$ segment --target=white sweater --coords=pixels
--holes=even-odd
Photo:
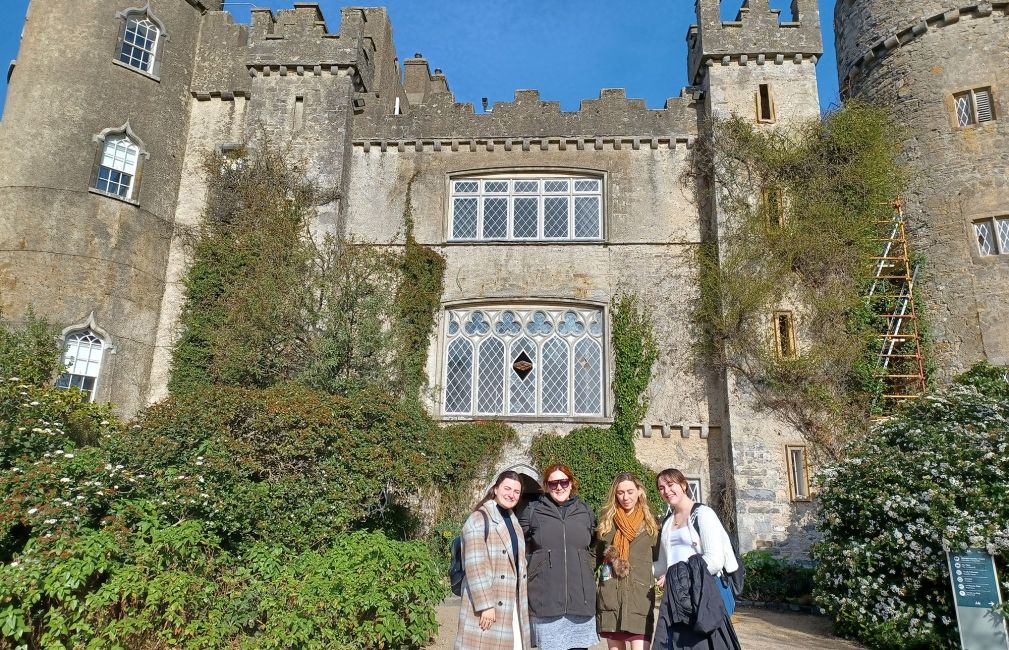
[[[732,573],[738,569],[738,564],[727,533],[714,510],[702,504],[696,511],[696,519],[700,533],[699,537],[691,520],[687,523],[694,546],[701,554],[711,575],[719,575],[723,572]],[[653,565],[653,572],[656,578],[664,576],[670,564],[668,551],[673,531],[673,517],[669,516],[663,524],[660,536],[660,547],[657,561]]]

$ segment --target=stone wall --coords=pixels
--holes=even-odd
[[[157,79],[113,62],[123,20],[116,15],[138,3],[99,0],[32,3],[16,67],[11,79],[0,140],[0,204],[5,206],[0,222],[0,296],[5,316],[20,319],[29,305],[62,327],[87,324],[90,314],[109,339],[95,398],[114,401],[122,412],[132,413],[144,403],[152,352],[157,344],[157,323],[187,133],[188,97],[201,9],[176,0],[150,0],[149,9],[163,24],[169,38],[163,41]],[[147,152],[135,200],[125,201],[89,191],[99,146],[94,136],[128,124]]]
[[[448,92],[429,94],[424,105],[411,105],[409,114],[355,117],[354,145],[348,194],[347,233],[357,240],[396,245],[402,244],[407,185],[412,187],[411,203],[416,239],[437,249],[447,260],[443,306],[472,302],[577,303],[607,306],[614,294],[636,292],[652,310],[661,353],[649,391],[650,406],[637,444],[640,459],[656,469],[677,465],[702,482],[705,499],[722,497],[726,452],[719,421],[711,418],[724,410],[716,391],[713,406],[709,378],[692,365],[690,309],[698,285],[693,258],[701,238],[701,215],[692,189],[684,180],[697,127],[699,103],[689,94],[668,103],[666,109],[648,111],[641,102],[626,99],[622,90],[607,90],[596,100],[583,101],[581,111],[562,113],[556,103],[540,101],[536,91],[518,91],[515,102],[496,105],[490,114],[474,114],[471,106],[455,104]],[[449,180],[453,175],[482,172],[588,172],[604,177],[604,241],[597,243],[449,243]],[[613,415],[610,395],[604,419],[502,417],[519,431],[521,442],[502,463],[502,467],[525,461],[531,437],[548,432],[563,434],[586,423],[607,424]],[[428,407],[439,418],[444,370],[444,325],[440,320],[430,344],[428,376],[432,390]],[[612,380],[612,350],[608,350],[606,385]]]
[[[736,22],[722,23],[716,2],[698,1],[699,21],[687,37],[691,48],[691,69],[704,92],[706,113],[722,121],[735,115],[754,124],[759,129],[787,130],[820,117],[815,65],[821,51],[818,16],[815,4],[793,3],[793,21],[783,22],[764,0],[745,3]],[[810,502],[792,500],[786,451],[787,445],[804,445],[802,434],[762,405],[746,380],[733,371],[727,371],[714,389],[721,393],[724,411],[721,418],[728,453],[725,461],[734,503],[735,532],[741,552],[762,548],[772,548],[776,554],[804,558],[815,535]],[[715,203],[707,217],[713,226],[711,236],[720,240],[731,233],[730,221],[718,206],[719,186],[714,187]],[[761,84],[767,84],[773,105],[771,120],[759,121],[757,98]],[[768,305],[768,334],[771,330],[771,313],[780,306]]]
[[[904,198],[912,248],[924,254],[925,263],[918,280],[927,302],[926,316],[935,340],[934,356],[941,378],[948,378],[985,358],[997,364],[1009,363],[1009,328],[1005,328],[1005,316],[1009,311],[1009,254],[980,257],[973,230],[973,221],[1009,214],[1009,127],[1008,74],[1005,63],[1009,56],[1009,1],[973,3],[933,0],[912,6],[865,0],[845,0],[837,4],[837,43],[843,92],[890,108],[904,132],[900,157],[908,166],[910,183]],[[995,121],[964,127],[958,125],[952,94],[986,86],[993,90]]]

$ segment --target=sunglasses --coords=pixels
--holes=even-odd
[[[557,489],[567,489],[571,485],[571,481],[568,479],[563,479],[559,480],[553,480],[547,481],[548,488],[552,490]]]

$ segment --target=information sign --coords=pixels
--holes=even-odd
[[[957,552],[950,552],[947,556],[962,646],[966,650],[1009,650],[1009,634],[1007,630],[1005,617],[994,610],[1001,602],[997,573],[993,558],[984,550],[971,549]]]

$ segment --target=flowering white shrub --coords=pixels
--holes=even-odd
[[[850,449],[845,460],[822,471],[819,478],[821,508],[819,525],[824,536],[813,551],[818,563],[815,595],[820,606],[835,618],[837,630],[879,648],[921,648],[960,647],[945,552],[970,548],[984,548],[996,558],[1004,594],[1009,593],[1009,434],[1009,386],[986,365],[987,384],[969,379],[966,383],[916,401],[898,415],[880,425]]]

